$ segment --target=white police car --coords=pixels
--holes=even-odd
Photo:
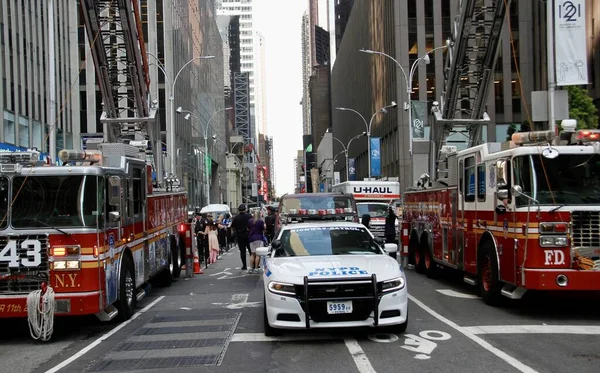
[[[281,329],[290,329],[346,327],[391,327],[397,332],[404,332],[408,323],[406,278],[397,261],[387,254],[397,251],[397,244],[386,244],[383,249],[370,232],[361,224],[352,222],[332,221],[319,223],[308,222],[282,226],[271,246],[257,249],[257,254],[263,257],[264,303],[264,319],[265,335],[274,335]]]

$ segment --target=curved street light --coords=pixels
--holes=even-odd
[[[413,127],[412,122],[412,97],[411,99],[412,91],[412,85],[413,77],[417,67],[420,62],[425,62],[426,65],[430,63],[430,59],[429,54],[430,54],[437,50],[449,48],[450,44],[450,40],[448,38],[446,45],[434,48],[425,53],[414,61],[407,76],[405,69],[402,66],[395,58],[383,52],[365,49],[358,50],[363,53],[380,55],[388,58],[392,60],[402,72],[406,83],[407,102],[404,106],[404,110],[408,112],[409,117],[408,121],[409,125],[409,154],[412,158]]]
[[[368,171],[368,179],[371,180],[371,145],[370,141],[371,133],[371,129],[373,121],[377,114],[382,113],[387,114],[387,108],[396,108],[397,106],[396,102],[391,101],[391,103],[383,107],[375,112],[368,123],[363,115],[359,112],[353,109],[344,107],[336,107],[337,110],[344,111],[350,111],[359,115],[363,121],[365,125],[366,129],[367,141],[367,149]]]
[[[182,66],[177,72],[171,83],[166,71],[166,67],[157,56],[147,51],[147,55],[148,55],[154,58],[158,63],[157,67],[159,67],[165,76],[165,79],[169,88],[169,92],[168,98],[170,102],[170,122],[167,126],[167,149],[171,150],[175,148],[175,122],[174,99],[174,91],[177,80],[181,73],[188,65],[197,60],[214,59],[214,55],[196,57],[191,59],[184,64]],[[173,173],[175,168],[175,160],[171,159],[169,172]]]
[[[349,171],[348,156],[348,152],[350,145],[354,140],[366,135],[367,135],[367,132],[362,132],[362,133],[355,136],[348,141],[347,145],[344,144],[341,140],[334,136],[331,136],[331,138],[337,141],[342,145],[343,151],[337,154],[334,158],[335,163],[335,159],[338,155],[343,153],[345,156],[346,179],[346,181],[349,181]]]

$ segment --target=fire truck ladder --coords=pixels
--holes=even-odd
[[[151,140],[155,165],[160,165],[160,146],[156,147],[157,141],[160,145],[160,136],[156,101],[149,105],[148,94],[150,82],[138,1],[130,0],[80,0],[82,15],[85,25],[102,97],[104,109],[100,119],[104,126],[104,141],[111,143],[121,142],[127,138]]]
[[[441,96],[441,106],[435,103],[432,109],[433,116],[432,137],[432,168],[430,175],[436,179],[437,160],[443,146],[456,126],[462,126],[468,132],[469,146],[473,146],[481,143],[482,124],[489,122],[489,117],[485,111],[489,89],[493,81],[493,75],[499,49],[502,29],[505,22],[506,6],[510,6],[510,0],[461,0],[460,5],[460,14],[455,21],[451,36],[449,51],[445,63],[445,90]]]

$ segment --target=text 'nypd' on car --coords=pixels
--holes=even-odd
[[[299,223],[282,226],[271,246],[257,249],[257,254],[263,257],[265,335],[274,335],[278,329],[369,327],[391,327],[397,332],[404,332],[407,326],[407,293],[405,276],[396,260],[387,254],[398,250],[396,244],[385,244],[384,250],[373,236],[362,224],[342,221],[324,221]]]

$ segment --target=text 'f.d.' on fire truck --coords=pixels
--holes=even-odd
[[[393,207],[395,212],[398,214],[400,207],[400,187],[399,182],[395,181],[346,181],[332,186],[332,192],[351,194],[355,197],[359,217],[366,215],[370,215],[370,230],[375,237],[385,238],[385,221],[388,214],[388,207]],[[396,220],[396,232],[398,232],[398,220]]]
[[[441,268],[453,268],[463,271],[465,282],[478,286],[483,300],[489,304],[497,304],[503,296],[513,299],[521,298],[528,290],[587,291],[600,291],[600,142],[600,133],[596,130],[577,130],[573,120],[563,120],[562,131],[558,136],[552,131],[514,133],[510,142],[480,144],[481,124],[489,121],[483,110],[493,64],[505,11],[505,2],[501,1],[492,7],[484,8],[472,2],[471,7],[462,8],[461,20],[456,28],[459,33],[450,49],[446,97],[442,96],[443,107],[434,102],[433,110],[431,167],[430,174],[424,174],[419,183],[421,190],[405,192],[404,196],[403,245],[407,245],[417,272],[432,275]],[[459,151],[446,143],[447,136],[458,127],[462,127],[469,135],[469,146]],[[455,119],[457,100],[462,99],[461,109],[469,108],[470,118]],[[475,22],[482,12],[491,12],[484,23]]]
[[[103,98],[104,111],[101,118],[104,128],[104,143],[95,144],[93,150],[61,150],[58,154],[61,166],[40,162],[38,152],[20,152],[0,153],[0,318],[28,317],[32,338],[49,340],[52,333],[54,316],[85,315],[95,314],[100,320],[107,321],[117,317],[124,320],[131,317],[150,280],[155,279],[167,285],[180,274],[187,218],[187,195],[179,186],[176,177],[165,178],[162,173],[160,140],[156,118],[157,107],[148,105],[147,61],[143,49],[138,3],[125,1],[101,2],[81,0],[81,5],[93,57]],[[152,149],[153,157],[147,157],[148,148]],[[125,141],[129,135],[134,135],[134,141]]]

